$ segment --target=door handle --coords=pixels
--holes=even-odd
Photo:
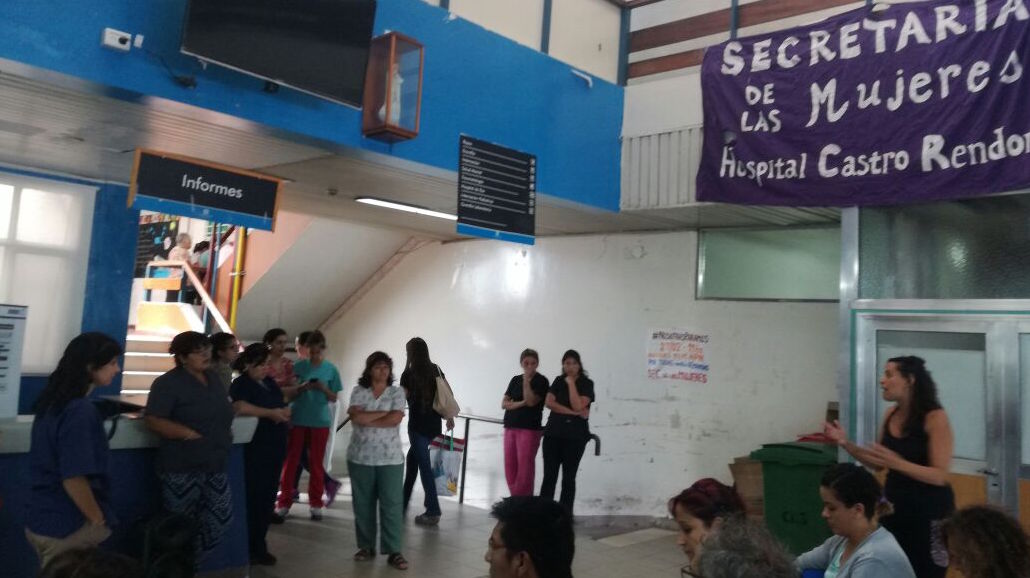
[[[1000,475],[998,471],[992,468],[982,468],[976,471],[979,473],[989,476],[993,476],[995,477]]]

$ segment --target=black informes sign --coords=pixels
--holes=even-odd
[[[129,199],[130,206],[162,213],[193,217],[215,222],[267,230],[273,230],[280,181],[273,177],[245,170],[154,151],[137,150]]]
[[[536,157],[531,155],[467,136],[460,135],[458,191],[458,219],[457,232],[470,235],[533,244],[535,231],[536,195]]]

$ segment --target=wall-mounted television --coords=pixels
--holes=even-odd
[[[186,54],[343,104],[361,107],[367,62],[376,6],[375,0],[189,0],[181,49]]]

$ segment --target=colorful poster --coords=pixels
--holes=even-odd
[[[702,68],[704,134],[697,200],[760,205],[817,206],[883,205],[960,198],[1023,189],[1030,185],[1030,69],[1030,9],[1024,0],[966,0],[949,2],[937,1],[882,4],[859,8],[807,26],[732,41],[707,49]]]
[[[647,375],[650,380],[671,380],[707,384],[709,373],[709,366],[706,354],[710,341],[710,335],[681,329],[656,329],[650,331],[647,355]]]

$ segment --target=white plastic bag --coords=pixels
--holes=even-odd
[[[432,467],[434,479],[438,495],[443,496],[453,496],[458,494],[458,485],[463,454],[466,440],[449,436],[442,435],[434,438],[430,445],[430,460]]]

